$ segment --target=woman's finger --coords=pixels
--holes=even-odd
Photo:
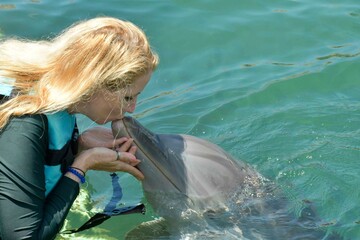
[[[121,171],[127,172],[128,173],[132,175],[136,178],[141,181],[142,180],[144,179],[144,175],[136,168],[130,165],[126,164],[125,163],[122,167]]]
[[[130,150],[128,152],[134,155],[135,155],[135,154],[137,150],[137,146],[131,146]]]
[[[124,152],[128,152],[131,147],[133,143],[133,139],[129,139],[121,145],[118,149],[119,151]]]
[[[121,146],[127,141],[130,140],[126,137],[123,137],[115,139],[114,138],[113,145],[115,148],[119,148]]]
[[[135,166],[141,162],[140,160],[136,159],[136,157],[131,153],[127,152],[123,152],[117,151],[116,154],[116,160],[118,160],[124,163],[126,163],[132,166]]]

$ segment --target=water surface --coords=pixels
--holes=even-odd
[[[360,176],[360,57],[360,8],[357,0],[273,0],[269,1],[251,0],[233,0],[221,1],[209,0],[187,1],[181,0],[163,1],[124,1],[66,0],[62,1],[20,0],[6,1],[0,0],[0,31],[3,36],[15,36],[38,39],[54,35],[75,21],[96,16],[107,15],[129,20],[143,28],[161,59],[161,63],[141,97],[135,116],[147,127],[158,133],[185,133],[208,139],[222,147],[236,158],[244,160],[254,166],[258,171],[284,189],[290,201],[290,210],[297,214],[305,202],[312,202],[322,220],[319,227],[325,231],[338,233],[345,239],[360,239]],[[83,191],[66,222],[66,228],[78,227],[95,211],[104,206],[111,189],[107,182],[107,173],[89,174],[89,184]],[[126,232],[142,222],[157,219],[149,206],[146,215],[134,215],[114,217],[98,227],[71,237],[101,239],[122,239]],[[122,174],[121,181],[124,191],[124,202],[147,202],[143,197],[140,185],[130,175]],[[93,125],[87,118],[79,117],[81,131]],[[60,235],[57,239],[68,238]]]

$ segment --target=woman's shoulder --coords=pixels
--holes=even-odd
[[[45,114],[33,114],[31,115],[13,116],[9,121],[9,123],[22,123],[27,124],[25,123],[34,124],[39,125],[37,124],[43,125],[47,125],[47,118]]]
[[[17,117],[13,116],[4,128],[0,132],[0,151],[2,156],[5,156],[2,154],[11,154],[14,156],[21,153],[26,156],[26,153],[33,152],[29,149],[36,149],[43,151],[47,150],[48,142],[48,133],[46,116],[41,114],[36,114],[32,115],[25,115]]]
[[[48,128],[48,121],[46,115],[42,114],[32,114],[34,115],[29,115],[15,116],[11,117],[7,125],[3,130],[5,133],[5,131],[16,132],[26,132],[30,131],[35,133],[36,132],[46,132]]]

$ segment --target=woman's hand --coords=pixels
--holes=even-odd
[[[79,136],[78,141],[78,145],[79,153],[84,150],[90,149],[96,147],[103,147],[111,149],[116,149],[120,147],[127,139],[128,138],[122,138],[114,139],[114,137],[112,133],[112,130],[104,127],[94,127],[85,131]]]
[[[135,167],[141,161],[135,158],[135,153],[137,149],[133,144],[133,140],[126,137],[115,139],[110,129],[99,127],[94,127],[84,132],[80,135],[78,140],[80,151],[71,167],[77,167],[85,172],[88,170],[99,170],[111,172],[121,171],[130,173],[135,177],[140,180],[144,179],[144,175]]]
[[[122,152],[113,150],[103,147],[97,147],[87,150],[83,151],[80,155],[77,156],[72,166],[81,169],[85,172],[88,170],[99,170],[111,172],[115,172],[120,171],[127,172],[131,174],[139,180],[144,179],[144,176],[135,166],[141,162],[137,159],[132,152]],[[133,149],[135,147],[130,147]]]

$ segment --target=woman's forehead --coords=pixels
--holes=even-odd
[[[131,85],[127,86],[125,90],[126,94],[129,94],[134,97],[140,94],[143,90],[149,81],[152,73],[152,71],[149,72],[138,77],[135,80]]]

